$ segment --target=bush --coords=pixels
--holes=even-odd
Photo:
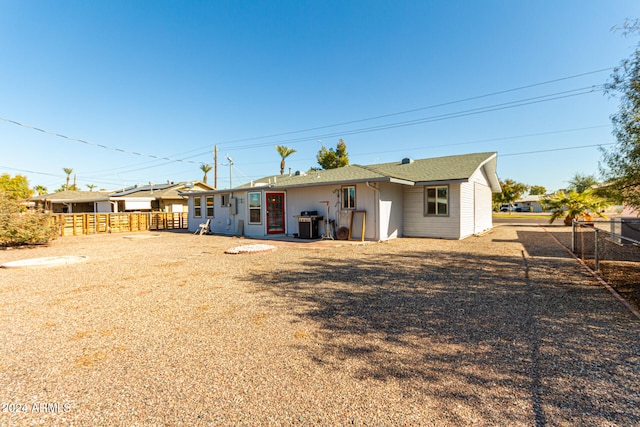
[[[0,193],[0,247],[27,245],[39,244],[43,244],[47,243],[56,236],[55,226],[54,226],[51,215],[39,212],[28,211],[20,201],[9,197],[4,193]]]

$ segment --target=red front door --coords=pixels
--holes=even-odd
[[[266,217],[267,227],[267,234],[285,234],[285,220],[284,197],[284,193],[266,193],[267,207]]]

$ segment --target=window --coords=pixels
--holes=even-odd
[[[448,216],[448,186],[440,186],[438,187],[425,187],[425,215]]]
[[[220,205],[223,206],[228,206],[229,204],[229,194],[222,194],[221,197],[221,201]]]
[[[261,224],[261,192],[252,192],[248,193],[249,205],[249,224]]]
[[[214,217],[214,196],[207,196],[206,199],[206,216],[209,217]]]
[[[347,186],[342,188],[342,209],[355,209],[356,204],[355,202],[356,190],[356,186]]]
[[[194,197],[194,217],[202,217],[202,209],[201,205],[202,200],[201,197]]]

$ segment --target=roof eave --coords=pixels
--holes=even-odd
[[[421,181],[415,182],[415,185],[418,186],[440,185],[457,184],[469,182],[469,178],[463,178],[459,179],[455,179],[439,180]]]

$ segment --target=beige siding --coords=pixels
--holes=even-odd
[[[460,239],[460,184],[449,184],[449,216],[445,217],[424,216],[424,186],[406,187],[404,191],[404,200],[403,235],[407,237],[430,237],[452,239]]]

